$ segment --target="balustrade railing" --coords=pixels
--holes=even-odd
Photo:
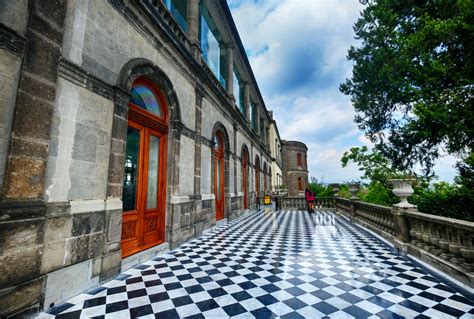
[[[474,287],[474,222],[465,221],[417,212],[415,206],[407,207],[395,205],[391,207],[382,206],[363,202],[357,199],[349,199],[334,197],[336,210],[364,226],[380,234],[393,243],[396,248],[418,258],[447,273],[470,287]]]
[[[356,218],[371,226],[391,235],[396,237],[395,227],[395,223],[393,214],[390,207],[366,203],[359,201],[354,201],[355,211]]]
[[[351,212],[351,201],[348,199],[339,197],[335,197],[337,198],[334,198],[335,203],[335,207],[337,211],[340,211],[350,215]]]
[[[429,252],[434,255],[455,265],[467,272],[474,272],[474,223],[455,219],[426,214],[418,212],[406,212],[405,215],[409,224],[410,243],[417,247]]]
[[[278,197],[279,204],[279,208],[285,209],[307,210],[307,205],[305,197],[288,197]],[[334,208],[334,199],[330,197],[316,197],[315,200],[315,209],[330,208]]]

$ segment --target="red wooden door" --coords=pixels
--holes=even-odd
[[[126,138],[125,165],[123,181],[123,192],[122,196],[123,202],[122,238],[122,257],[126,257],[161,243],[165,241],[166,173],[167,149],[167,135],[168,131],[166,101],[158,88],[148,79],[137,79],[134,84],[132,90],[132,98],[129,105],[127,137]]]
[[[224,189],[225,185],[224,174],[224,164],[225,166],[224,157],[224,148],[222,132],[218,131],[216,134],[216,145],[214,151],[214,190],[216,206],[216,220],[224,219]]]
[[[243,176],[242,177],[244,200],[244,209],[247,209],[248,207],[248,157],[247,153],[244,153],[243,159],[242,162],[242,172]]]
[[[129,184],[132,189],[132,193],[123,195],[134,197],[131,204],[129,199],[124,200],[124,209],[122,227],[122,255],[125,257],[163,242],[164,238],[165,207],[164,203],[165,195],[165,159],[163,154],[166,150],[166,135],[158,131],[130,120],[128,124],[128,138],[127,153],[130,153],[130,147],[136,153],[136,157],[126,156],[124,184],[124,193]],[[132,145],[132,141],[136,141],[136,146]],[[130,166],[134,168],[130,174]]]

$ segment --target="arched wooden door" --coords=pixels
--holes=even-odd
[[[166,99],[159,88],[148,79],[140,78],[134,82],[131,92],[131,99],[129,106],[128,126],[126,139],[125,168],[123,180],[123,211],[122,234],[122,256],[125,257],[164,242],[165,218],[167,139],[168,132]]]
[[[224,158],[224,154],[225,150],[224,145],[224,140],[222,131],[218,130],[215,135],[214,144],[215,142],[214,149],[214,189],[216,208],[216,220],[224,219],[224,191],[225,187],[224,172],[224,164],[225,166]]]
[[[244,209],[248,209],[248,156],[249,158],[248,153],[245,149],[243,153],[242,164],[242,189],[243,193]]]
[[[260,190],[260,161],[258,155],[255,160],[255,192],[257,193],[257,197]]]

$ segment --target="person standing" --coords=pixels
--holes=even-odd
[[[313,192],[311,189],[307,188],[305,191],[305,197],[308,209],[308,211],[314,213],[314,201],[315,197]]]

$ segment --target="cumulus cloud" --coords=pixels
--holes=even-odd
[[[282,139],[299,140],[306,143],[309,148],[309,165],[310,175],[319,177],[323,175],[326,182],[338,182],[356,179],[361,176],[356,167],[341,168],[340,159],[344,151],[353,146],[372,145],[358,129],[353,120],[355,114],[349,98],[338,91],[339,84],[351,75],[352,65],[346,59],[347,50],[352,45],[357,45],[352,27],[364,7],[356,0],[227,0],[268,109],[274,110],[274,114]]]

